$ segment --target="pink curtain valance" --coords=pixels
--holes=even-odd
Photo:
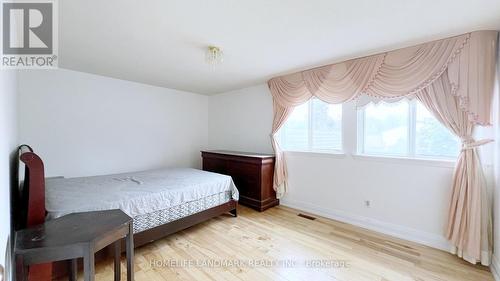
[[[286,108],[300,105],[314,96],[328,103],[341,103],[356,98],[360,93],[382,98],[395,98],[418,92],[427,87],[448,70],[446,74],[452,86],[452,93],[459,98],[461,108],[469,114],[469,119],[475,123],[483,125],[489,124],[491,95],[493,91],[497,31],[477,31],[462,35],[388,52],[320,67],[279,77],[272,78],[268,83],[273,98],[277,104]]]

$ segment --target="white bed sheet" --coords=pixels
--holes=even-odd
[[[54,178],[46,180],[46,209],[48,213],[48,219],[56,218],[70,213],[112,209],[120,209],[132,217],[170,208],[182,204],[226,191],[231,191],[233,199],[238,200],[238,192],[230,176],[194,169],[179,169],[162,169],[139,172],[100,176],[72,178]]]

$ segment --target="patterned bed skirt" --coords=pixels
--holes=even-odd
[[[189,216],[222,204],[229,202],[232,198],[231,191],[227,191],[202,198],[169,208],[160,210],[146,214],[138,215],[133,218],[133,223],[134,233],[138,233],[158,226],[164,224]]]

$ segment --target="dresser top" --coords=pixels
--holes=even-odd
[[[274,154],[257,153],[251,152],[232,151],[226,150],[204,150],[200,152],[219,154],[229,155],[240,156],[248,157],[261,158],[273,158],[274,156]]]

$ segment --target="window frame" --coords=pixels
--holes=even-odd
[[[406,154],[401,155],[397,154],[380,153],[372,152],[366,152],[364,139],[365,133],[365,122],[366,118],[365,111],[366,107],[360,108],[357,109],[357,138],[356,145],[357,143],[356,154],[362,156],[388,158],[399,158],[431,160],[446,161],[456,161],[456,156],[452,157],[448,156],[426,155],[416,154],[417,111],[417,99],[407,99],[408,105],[408,119],[407,142],[408,149]],[[400,102],[405,100],[401,100]]]
[[[312,117],[313,115],[312,111],[313,107],[313,100],[318,98],[313,97],[307,101],[307,108],[308,112],[307,117],[307,125],[308,137],[307,135],[308,144],[306,149],[287,149],[281,145],[286,142],[286,138],[284,134],[280,132],[278,136],[279,142],[281,149],[285,152],[295,152],[314,153],[337,154],[344,154],[344,108],[343,104],[338,104],[340,107],[342,112],[341,116],[340,141],[340,149],[318,149],[313,147],[313,131],[314,122]],[[283,129],[286,124],[283,124],[283,127],[279,130]]]

